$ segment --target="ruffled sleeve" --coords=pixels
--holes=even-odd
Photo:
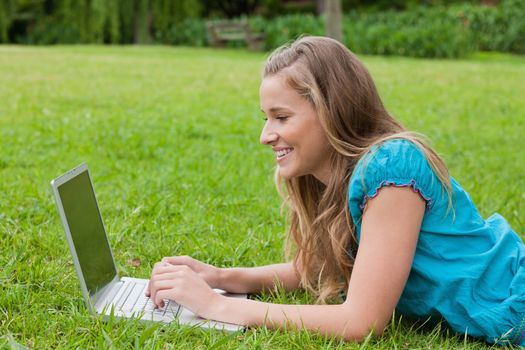
[[[385,142],[375,147],[368,153],[360,159],[355,168],[350,181],[349,190],[349,207],[352,218],[357,228],[358,236],[360,231],[361,217],[367,201],[376,196],[381,188],[387,186],[409,187],[420,195],[426,202],[427,211],[432,210],[435,202],[442,194],[442,184],[434,173],[421,149],[409,140],[397,139]]]

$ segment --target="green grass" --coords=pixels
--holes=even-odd
[[[227,336],[220,333],[170,326],[146,325],[135,322],[106,323],[91,317],[86,311],[48,181],[84,161],[89,164],[119,273],[147,279],[153,264],[165,255],[187,254],[220,266],[253,266],[281,261],[285,225],[279,213],[280,201],[272,183],[273,157],[270,150],[257,143],[263,122],[258,103],[258,87],[264,55],[242,51],[153,47],[0,47],[0,347],[61,348],[225,348],[258,349],[378,348],[389,349],[423,348],[484,349],[484,343],[449,334],[444,330],[397,319],[383,337],[360,344],[346,343],[301,332],[250,329],[244,334]],[[452,61],[362,57],[374,76],[388,108],[409,128],[427,134],[447,163],[453,176],[467,189],[485,218],[496,211],[505,216],[518,233],[525,235],[525,189],[523,136],[525,132],[525,61],[523,57],[481,54],[469,60]],[[307,295],[278,293],[260,299],[296,303],[308,301]],[[138,268],[131,265],[133,258],[141,259]]]

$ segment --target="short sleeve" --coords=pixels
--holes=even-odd
[[[352,218],[356,226],[360,229],[361,217],[367,200],[375,197],[381,188],[387,186],[410,187],[426,201],[427,212],[431,210],[437,199],[439,199],[442,188],[441,183],[433,171],[422,150],[412,142],[404,139],[388,140],[373,148],[359,160],[351,177],[349,188],[349,207]]]

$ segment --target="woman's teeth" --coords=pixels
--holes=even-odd
[[[277,158],[281,158],[288,154],[289,153],[294,149],[292,148],[288,148],[286,149],[280,150],[275,152],[275,153],[277,157]]]

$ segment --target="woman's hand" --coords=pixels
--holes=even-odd
[[[222,296],[215,292],[204,279],[201,275],[186,265],[174,265],[167,262],[160,262],[155,265],[147,288],[146,293],[157,307],[164,307],[164,299],[172,300],[190,310],[194,313],[205,318],[213,318],[213,313],[212,311],[214,306],[218,305]]]
[[[182,265],[188,267],[204,279],[208,285],[212,288],[221,288],[220,281],[221,269],[209,264],[204,263],[189,256],[176,256],[172,257],[164,257],[161,262],[166,263],[173,265]]]

